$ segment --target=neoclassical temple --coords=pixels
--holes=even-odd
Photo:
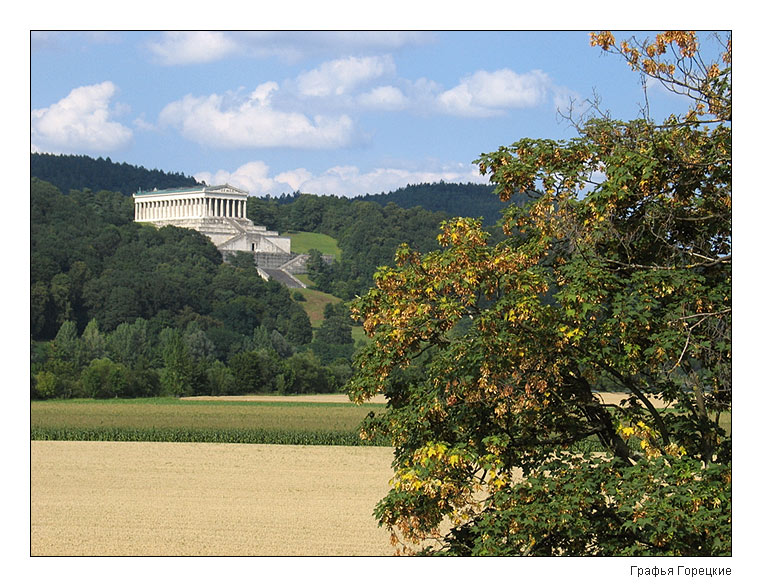
[[[135,206],[135,220],[148,222],[183,219],[214,218],[245,218],[247,193],[228,185],[221,186],[194,188],[180,188],[137,193],[133,195]]]
[[[222,253],[236,251],[250,251],[255,253],[290,254],[290,238],[281,236],[277,232],[268,230],[263,226],[254,225],[246,216],[247,192],[229,185],[225,184],[216,186],[202,186],[137,192],[133,195],[136,222],[145,222],[158,226],[171,225],[194,229],[206,235]]]

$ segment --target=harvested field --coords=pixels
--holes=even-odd
[[[31,552],[32,556],[227,555],[379,556],[395,554],[385,531],[378,527],[372,513],[375,504],[387,493],[391,471],[392,449],[381,447],[357,447],[172,443],[90,442],[31,442]]]

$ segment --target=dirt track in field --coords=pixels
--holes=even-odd
[[[380,556],[394,554],[386,531],[378,527],[372,513],[375,504],[387,493],[391,471],[392,449],[379,447],[349,447],[182,443],[57,442],[32,441],[31,446],[31,555],[94,556],[160,555],[313,556]]]
[[[342,403],[351,404],[352,402],[346,394],[315,394],[311,395],[290,395],[286,396],[268,395],[225,396],[192,396],[180,398],[183,400],[190,401],[234,401],[289,402],[326,403]],[[386,398],[382,395],[378,395],[371,398],[363,403],[386,403]]]
[[[347,395],[343,394],[316,394],[312,395],[300,395],[284,396],[260,395],[238,396],[201,396],[185,397],[181,399],[191,401],[195,400],[210,401],[216,400],[233,401],[255,401],[278,402],[311,402],[334,403],[351,403]],[[602,402],[609,404],[618,404],[629,396],[623,393],[611,393],[605,392],[596,394]],[[378,395],[368,399],[365,403],[374,403],[386,404],[386,398],[382,395]],[[652,400],[653,406],[659,409],[667,406],[665,403],[659,400]]]

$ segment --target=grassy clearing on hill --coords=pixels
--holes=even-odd
[[[311,325],[315,328],[321,324],[324,318],[324,307],[328,304],[340,303],[342,300],[336,296],[316,290],[308,289],[300,289],[295,291],[297,291],[304,295],[306,301],[300,303],[305,310],[310,320]],[[310,280],[301,274],[296,276],[307,285],[311,285]]]
[[[338,261],[341,256],[341,251],[337,243],[336,239],[325,234],[309,232],[287,232],[282,235],[291,238],[291,251],[295,253],[308,253],[311,249],[315,249],[324,254],[334,255]]]

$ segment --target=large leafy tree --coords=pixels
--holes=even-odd
[[[354,306],[371,340],[356,361],[357,372],[350,385],[350,395],[359,402],[379,392],[387,395],[388,411],[365,422],[365,435],[386,434],[395,444],[393,487],[375,511],[400,548],[457,554],[614,555],[714,555],[730,553],[730,436],[723,419],[730,414],[731,236],[731,54],[729,39],[715,62],[704,59],[693,33],[675,32],[658,35],[655,40],[617,42],[611,33],[592,34],[592,44],[624,57],[635,71],[693,99],[690,111],[657,124],[647,116],[623,123],[598,113],[578,122],[579,137],[564,141],[525,139],[482,156],[477,162],[507,203],[518,193],[528,197],[525,204],[508,206],[504,219],[505,239],[493,245],[478,221],[461,217],[443,224],[439,250],[422,255],[403,245],[397,252],[395,268],[379,268],[375,287]],[[606,404],[599,390],[617,390],[622,400]]]

